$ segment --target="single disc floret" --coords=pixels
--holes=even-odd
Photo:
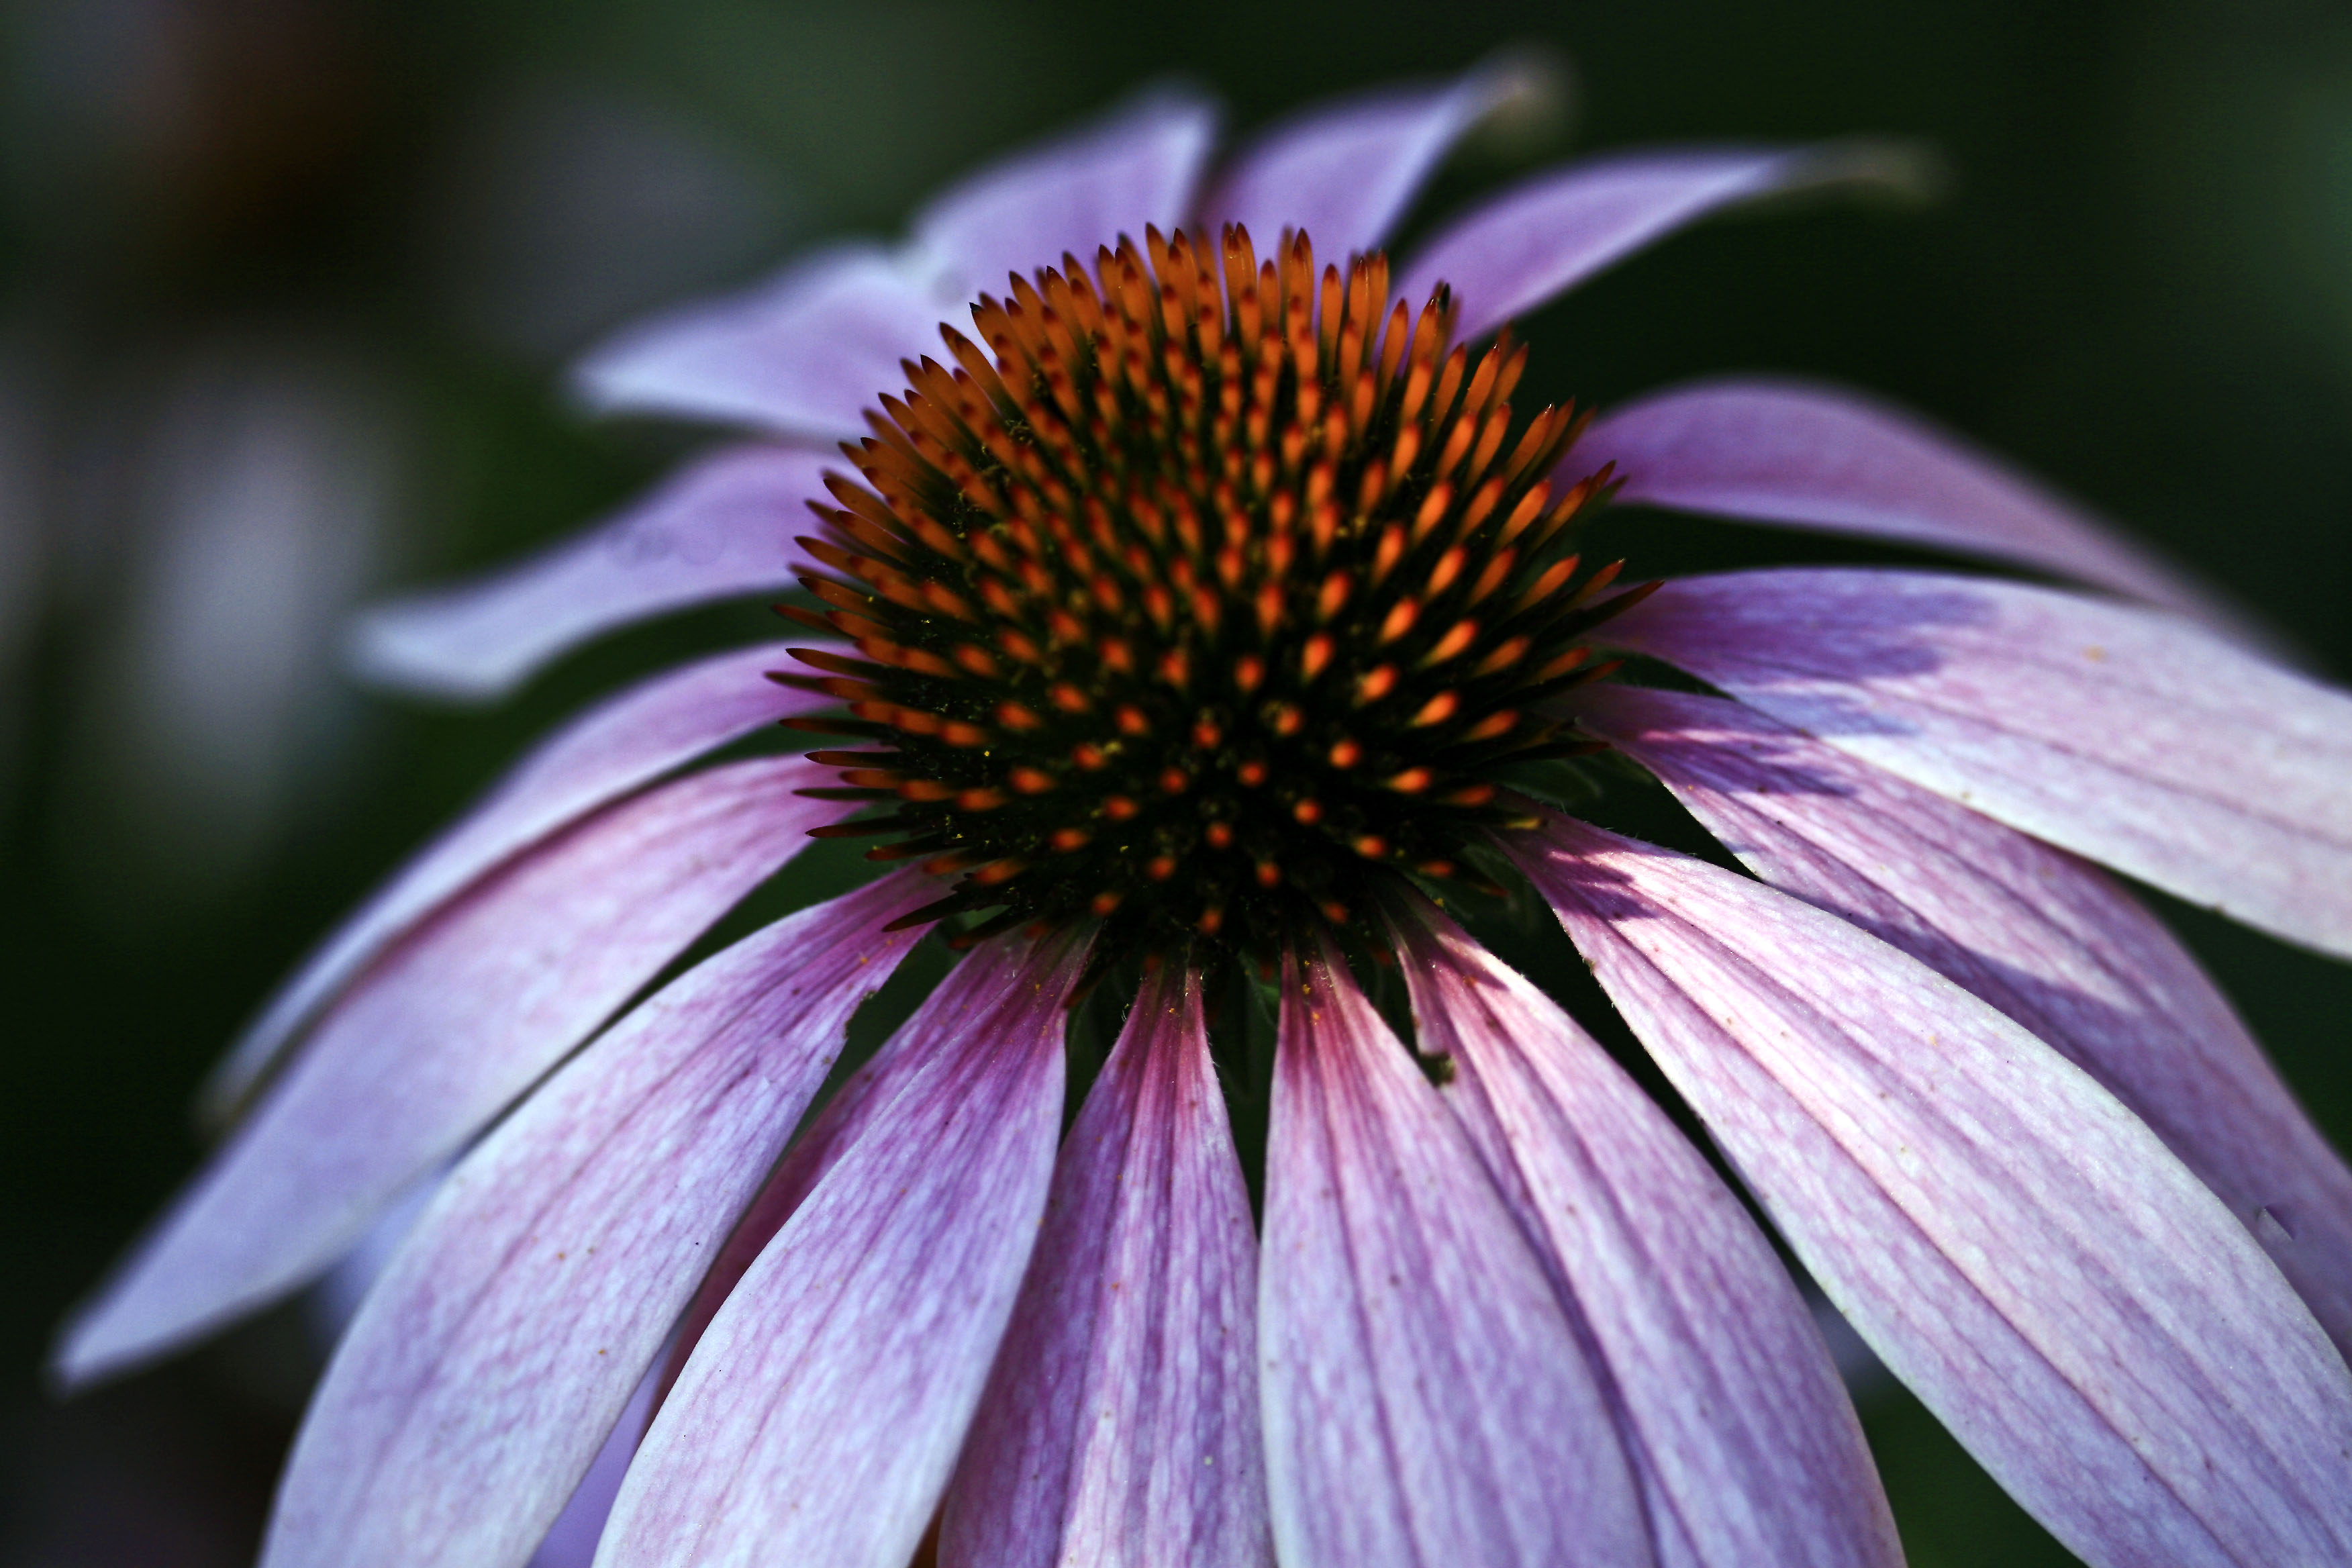
[[[819,675],[782,678],[842,700],[848,714],[794,722],[882,744],[812,755],[844,771],[832,797],[890,807],[819,832],[887,836],[875,859],[917,859],[952,886],[906,924],[959,916],[972,941],[1024,924],[1099,919],[1097,963],[1192,946],[1265,957],[1314,921],[1344,926],[1370,913],[1383,879],[1457,878],[1474,843],[1519,813],[1501,770],[1591,748],[1543,706],[1597,672],[1587,635],[1640,592],[1608,595],[1617,567],[1583,571],[1569,525],[1611,486],[1608,467],[1566,483],[1555,472],[1584,423],[1569,405],[1515,423],[1509,404],[1527,358],[1506,336],[1472,363],[1444,285],[1417,310],[1390,294],[1383,256],[1318,269],[1308,237],[1291,233],[1266,260],[1235,225],[1213,252],[1181,231],[1098,249],[1091,272],[1072,256],[973,307],[981,345],[943,327],[951,366],[926,356],[846,453],[864,482],[829,474],[828,536],[801,542],[831,573],[803,579],[826,610],[786,609],[857,651],[794,650]]]

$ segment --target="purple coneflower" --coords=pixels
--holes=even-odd
[[[2194,961],[2095,860],[2294,942],[2352,954],[2352,700],[2267,662],[2179,576],[2008,472],[1895,413],[1821,388],[1732,381],[1662,393],[1600,419],[1511,408],[1525,360],[1505,321],[1704,213],[1851,172],[1833,153],[1708,148],[1609,157],[1537,175],[1442,228],[1393,277],[1377,247],[1433,163],[1499,89],[1484,77],[1309,113],[1205,172],[1210,111],[1166,96],[968,181],[924,211],[906,246],[824,252],[756,293],[653,323],[590,363],[596,399],[760,427],[585,541],[373,624],[376,668],[444,689],[496,690],[593,632],[684,604],[805,583],[809,646],[743,648],[655,679],[574,720],[356,914],[267,1010],[215,1087],[245,1112],[223,1150],[68,1336],[64,1375],[80,1382],[161,1353],[315,1277],[405,1190],[457,1158],[338,1349],[287,1468],[268,1564],[521,1564],[604,1448],[628,1462],[598,1563],[905,1565],[926,1540],[944,1564],[1892,1564],[1900,1552],[1857,1422],[1801,1293],[1735,1189],[1577,1022],[1456,923],[1495,888],[1555,911],[1601,988],[1828,1300],[2026,1508],[2095,1564],[2352,1563],[2352,1183]],[[1581,522],[1613,499],[1925,544],[2064,578],[2103,595],[1920,570],[1757,570],[1629,589],[1575,552]],[[811,834],[874,837],[888,875],[746,937],[628,1004]],[[803,1125],[857,1007],[929,929],[963,955],[908,1022]],[[1659,780],[1751,876],[1617,836],[1561,809],[1632,775]],[[1078,995],[1133,1005],[1065,1132],[1066,1024]],[[837,750],[706,759],[780,720]],[[1241,1153],[1262,1078],[1265,1151],[1255,1195]]]

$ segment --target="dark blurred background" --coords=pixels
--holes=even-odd
[[[1415,219],[1548,158],[1644,140],[1899,134],[1940,154],[1942,190],[1926,205],[1829,205],[1719,222],[1678,238],[1534,320],[1538,391],[1605,401],[1702,370],[1780,368],[1858,382],[1927,411],[2158,540],[2257,607],[2337,679],[2352,666],[2352,9],[2289,0],[2147,0],[2127,4],[1569,0],[1549,5],[1230,2],[1112,8],[1055,1],[416,0],[9,0],[0,7],[0,1564],[158,1568],[246,1563],[310,1361],[291,1310],[166,1368],[61,1406],[37,1371],[56,1320],[197,1159],[190,1092],[240,1017],[327,923],[552,718],[652,662],[772,624],[744,605],[679,617],[580,653],[495,711],[443,711],[366,696],[338,673],[339,626],[369,595],[491,562],[590,520],[673,463],[692,433],[583,420],[561,392],[566,359],[635,311],[758,274],[820,236],[894,228],[912,203],[971,163],[1168,74],[1215,89],[1242,132],[1308,98],[1518,49],[1555,83],[1547,112],[1524,114],[1457,158]],[[2339,1143],[2352,1142],[2352,971],[2170,908]],[[1864,1407],[1914,1564],[2066,1563],[1906,1396],[1882,1387]],[[1641,571],[1848,551],[1630,513],[1607,536]]]

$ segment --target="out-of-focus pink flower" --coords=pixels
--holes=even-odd
[[[1490,873],[1548,902],[1620,1012],[1832,1302],[2020,1500],[2093,1563],[2352,1562],[2352,1183],[2196,963],[2094,860],[2317,950],[2352,956],[2352,699],[2274,666],[2183,575],[1989,459],[1903,415],[1836,389],[1743,380],[1665,390],[1583,426],[1562,409],[1511,419],[1518,354],[1449,353],[1708,212],[1857,173],[1851,152],[1706,147],[1608,156],[1536,175],[1444,226],[1390,277],[1375,250],[1444,150],[1501,90],[1486,76],[1318,109],[1212,163],[1211,110],[1165,95],[976,176],[924,208],[906,243],[825,251],[753,292],[656,321],[588,362],[591,400],[751,427],[624,517],[492,579],[379,612],[360,645],[375,674],[440,692],[495,695],[584,637],[683,605],[809,584],[824,647],[740,649],[662,676],[574,720],[359,911],[273,1000],[215,1085],[247,1111],[221,1153],[68,1332],[60,1364],[78,1382],[155,1356],[315,1277],[412,1181],[471,1142],[364,1303],[319,1393],[282,1485],[268,1564],[523,1563],[591,1469],[625,1467],[599,1563],[906,1564],[932,1528],[942,1563],[1891,1564],[1900,1552],[1854,1415],[1801,1299],[1743,1203],[1593,1039],[1434,901]],[[1565,552],[1621,475],[1615,500],[1919,544],[2075,583],[2074,590],[1925,571],[1752,571],[1624,591]],[[626,1004],[814,830],[881,833],[911,866],[770,926]],[[1518,792],[1604,742],[1671,789],[1751,877],[1617,836]],[[938,918],[969,952],[890,1041],[801,1126],[862,1002]],[[1087,984],[1137,988],[1123,1030],[1063,1135],[1065,1004]],[[777,720],[883,742],[866,752],[705,759]],[[1272,1085],[1257,1217],[1226,1100],[1255,1068]],[[1601,679],[1595,648],[1641,655],[1720,694]],[[1013,269],[972,342],[937,325]],[[1220,1020],[1269,1008],[1270,1062]],[[1404,981],[1390,1014],[1359,983],[1388,962]]]

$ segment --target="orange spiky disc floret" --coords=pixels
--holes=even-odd
[[[1101,919],[1097,968],[1129,953],[1195,944],[1267,954],[1306,921],[1348,922],[1370,913],[1383,878],[1454,876],[1473,839],[1509,816],[1497,768],[1591,748],[1540,710],[1546,699],[1603,672],[1583,639],[1641,591],[1602,596],[1614,568],[1584,574],[1567,542],[1577,515],[1611,489],[1608,468],[1566,484],[1554,472],[1584,421],[1553,406],[1516,426],[1508,405],[1527,356],[1506,337],[1476,358],[1451,341],[1454,308],[1444,286],[1417,310],[1391,297],[1381,255],[1318,270],[1304,233],[1261,262],[1245,230],[1229,226],[1213,255],[1182,232],[1098,250],[1091,272],[1072,256],[973,308],[982,346],[943,328],[952,366],[925,357],[847,454],[864,481],[829,477],[828,536],[802,542],[833,574],[803,579],[828,610],[786,612],[851,638],[859,657],[803,651],[813,674],[783,678],[839,698],[848,716],[797,723],[887,742],[887,750],[816,753],[845,771],[838,799],[897,803],[889,814],[827,831],[892,836],[877,858],[914,858],[954,883],[915,921],[980,915],[969,939],[1042,921]]]

